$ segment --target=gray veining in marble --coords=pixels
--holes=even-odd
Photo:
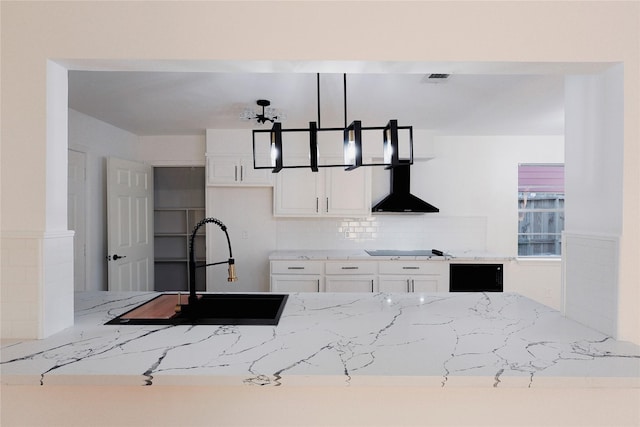
[[[103,325],[107,321],[156,295],[148,293],[95,293],[77,294],[75,326],[44,340],[3,343],[1,356],[2,382],[6,384],[135,384],[144,385],[181,384],[207,385],[216,384],[274,386],[297,385],[415,385],[439,387],[466,386],[497,387],[537,387],[569,383],[580,386],[640,386],[640,346],[618,341],[563,317],[555,310],[514,293],[336,294],[291,294],[278,326],[163,326]]]

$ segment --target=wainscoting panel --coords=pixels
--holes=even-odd
[[[618,236],[604,235],[592,235],[564,232],[563,237],[563,254],[564,292],[563,296],[564,308],[566,316],[590,327],[613,337],[617,337],[618,294],[619,240]]]

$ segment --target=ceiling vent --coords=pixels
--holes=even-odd
[[[424,79],[423,79],[425,83],[439,84],[444,83],[449,80],[450,74],[438,73],[433,73],[431,74],[425,75]]]

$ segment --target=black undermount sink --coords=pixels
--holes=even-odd
[[[112,325],[222,325],[277,325],[286,303],[288,295],[282,294],[249,294],[200,294],[197,304],[193,307],[189,305],[181,305],[181,311],[169,318],[130,318],[125,314],[106,323]]]
[[[190,308],[179,313],[177,319],[184,319],[184,323],[205,324],[260,325],[277,325],[287,300],[288,295],[272,294],[204,294],[198,301],[195,311]]]

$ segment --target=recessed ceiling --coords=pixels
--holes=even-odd
[[[317,121],[317,74],[302,72],[198,72],[154,71],[91,71],[71,70],[69,74],[69,106],[73,109],[138,135],[152,135],[203,134],[205,129],[261,128],[270,126],[240,120],[240,113],[247,107],[254,107],[257,99],[269,99],[272,106],[286,113],[285,127],[307,127],[310,121]],[[380,126],[395,118],[400,124],[447,134],[510,134],[527,135],[562,134],[564,130],[564,76],[560,74],[452,74],[446,79],[433,84],[426,73],[355,73],[347,75],[347,120],[361,120],[364,126]],[[343,74],[327,73],[320,75],[321,123],[322,127],[335,127],[344,125]]]

